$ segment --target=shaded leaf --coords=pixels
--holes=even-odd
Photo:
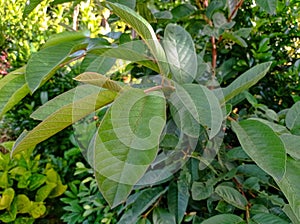
[[[197,73],[197,56],[195,51],[195,47],[192,38],[188,32],[180,26],[175,24],[168,24],[165,30],[164,35],[164,39],[163,44],[166,54],[172,75],[172,77],[176,82],[181,83],[188,83],[192,82],[195,78]]]
[[[81,64],[81,72],[96,72],[104,75],[105,74],[111,69],[114,64],[115,64],[116,60],[115,58],[107,57],[95,54],[89,53],[88,53]]]
[[[256,164],[275,179],[280,180],[283,176],[285,172],[286,160],[286,155],[284,146],[281,140],[270,127],[256,120],[245,120],[238,123],[233,121],[231,123],[232,127],[238,138],[241,145],[246,153],[253,159]]]
[[[219,185],[219,186],[216,187],[215,192],[229,204],[234,206],[243,210],[245,210],[245,209],[247,205],[247,201],[246,199],[240,192],[233,188],[232,187]]]
[[[299,134],[300,134],[300,101],[299,101],[293,105],[288,111],[286,115],[286,119],[285,120],[286,126],[290,129],[292,133]]]
[[[257,5],[259,5],[262,9],[266,10],[269,14],[274,14],[276,13],[277,1],[278,0],[255,0]]]
[[[199,182],[193,182],[192,189],[191,188],[192,194],[193,201],[194,200],[202,200],[206,199],[212,195],[213,191],[213,185],[207,183]]]
[[[176,223],[174,215],[168,212],[164,209],[160,208],[155,208],[153,212],[153,224],[172,224]]]
[[[269,69],[272,63],[273,62],[267,62],[265,63],[259,64],[250,69],[241,75],[236,79],[228,86],[223,90],[224,94],[224,100],[227,101],[231,99],[235,96],[248,89],[255,84],[262,78],[263,78]]]
[[[238,224],[242,222],[243,220],[242,218],[236,215],[230,214],[220,214],[222,215],[217,215],[210,218],[202,222],[201,224]]]
[[[177,21],[178,20],[183,19],[181,18],[187,17],[191,15],[198,10],[197,9],[197,8],[190,4],[181,4],[177,6],[172,9],[171,11],[173,19]]]
[[[26,83],[25,78],[25,67],[16,70],[10,73],[1,79],[0,86],[0,118],[15,105],[29,93],[30,91]]]
[[[94,92],[82,98],[78,99],[74,99],[74,101],[60,108],[50,115],[42,122],[29,132],[22,135],[17,139],[13,149],[12,154],[14,155],[19,152],[35,146],[37,144],[52,136],[65,128],[75,122],[86,116],[92,112],[110,103],[114,100],[117,93],[105,90],[100,90],[96,87],[89,86],[89,90],[93,88]]]
[[[281,134],[280,137],[285,147],[287,153],[292,157],[297,160],[300,160],[300,136],[288,134]]]
[[[252,220],[256,222],[254,223],[261,224],[286,224],[290,223],[284,220],[279,217],[272,214],[266,213],[259,213],[261,214],[257,214],[252,217]]]
[[[292,222],[294,224],[298,224],[300,221],[295,215],[293,211],[294,210],[292,210],[290,205],[286,204],[283,208],[284,213],[287,215]]]

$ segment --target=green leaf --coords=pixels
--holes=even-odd
[[[288,134],[281,134],[280,137],[285,147],[287,153],[296,160],[300,160],[300,136]]]
[[[172,74],[172,78],[177,82],[182,84],[183,83],[191,83],[195,79],[197,72],[197,55],[196,55],[194,43],[190,35],[185,29],[178,25],[174,24],[168,24],[165,30],[164,35],[164,39],[163,44]]]
[[[108,2],[117,3],[124,5],[132,9],[134,9],[136,5],[136,0],[107,0]]]
[[[236,215],[230,214],[220,214],[222,215],[217,215],[210,218],[202,222],[201,224],[238,224],[242,222],[243,220],[242,218]]]
[[[236,43],[242,47],[246,48],[248,46],[245,40],[238,35],[234,34],[236,33],[228,32],[224,32],[222,35],[223,38],[226,39],[230,40]]]
[[[105,74],[111,69],[114,64],[115,64],[116,60],[115,58],[107,57],[90,53],[88,53],[81,64],[81,72],[96,72],[104,75]]]
[[[115,99],[116,93],[111,91],[101,90],[97,87],[91,86],[87,86],[87,88],[94,91],[93,93],[81,98],[77,99],[76,98],[70,103],[60,108],[51,114],[42,122],[29,132],[21,136],[17,139],[12,152],[13,156],[17,153],[32,147],[57,133],[73,123],[77,121],[86,116],[92,112],[110,103]]]
[[[291,131],[291,132],[296,134],[300,134],[300,101],[299,101],[293,105],[288,111],[286,115],[286,120],[285,118],[286,125]]]
[[[177,100],[185,106],[181,110],[187,110],[193,117],[196,121],[206,128],[210,139],[211,139],[219,133],[223,120],[223,113],[219,101],[216,97],[215,94],[206,87],[201,85],[191,84],[185,84],[181,86],[176,84],[176,91],[171,95],[170,99],[174,99],[171,103],[176,106]]]
[[[94,85],[100,87],[105,88],[109,90],[119,92],[123,89],[121,85],[123,83],[119,83],[115,81],[111,80],[107,77],[103,75],[93,72],[85,72],[74,78],[77,81],[84,82],[82,83]]]
[[[298,220],[300,220],[300,187],[299,189],[300,183],[299,175],[300,171],[300,161],[297,161],[290,158],[287,159],[286,168],[286,172],[282,179],[280,181],[276,181],[281,190],[284,194],[288,201],[290,206]]]
[[[75,52],[86,47],[86,44],[81,43],[78,41],[69,41],[71,42],[66,42],[56,45],[45,48],[34,54],[30,58],[26,67],[26,71],[25,78],[31,92],[33,92],[48,80],[61,66],[64,63],[71,61],[70,55]]]
[[[244,150],[258,166],[277,180],[280,180],[283,176],[285,172],[286,160],[286,155],[284,146],[281,140],[272,129],[268,126],[256,120],[245,120],[238,123],[234,121],[231,122],[232,128],[236,134]]]
[[[131,88],[121,92],[107,112],[102,121],[89,149],[90,162],[97,173],[105,178],[118,183],[128,185],[133,185],[137,183],[139,179],[143,176],[149,166],[155,158],[157,154],[160,136],[164,126],[166,117],[165,113],[166,107],[164,98],[160,92],[152,92],[147,95],[140,89],[131,89]],[[105,191],[110,188],[103,189],[100,184],[100,190],[104,196],[113,207],[122,202],[124,198],[113,197],[118,196],[119,192],[113,192],[113,190]]]
[[[241,75],[236,79],[228,86],[223,90],[224,94],[224,101],[227,101],[231,99],[235,96],[248,89],[255,84],[262,78],[263,78],[269,69],[272,63],[273,62],[267,62],[265,63],[259,64],[250,69]]]
[[[40,3],[44,1],[42,0],[28,0],[26,3],[23,13],[23,18],[26,18]]]
[[[245,209],[247,205],[247,201],[246,199],[240,192],[233,188],[232,187],[219,185],[219,186],[216,187],[215,192],[229,204],[234,206],[240,209],[245,210]]]
[[[1,210],[9,208],[14,198],[15,194],[15,192],[13,188],[6,188],[3,192],[0,199],[0,210]]]
[[[212,195],[213,191],[213,185],[207,183],[199,182],[193,182],[192,189],[191,188],[192,194],[193,201],[194,200],[202,200],[206,199]]]
[[[222,0],[213,0],[215,1],[211,1],[206,9],[206,16],[210,19],[212,19],[213,14],[217,11],[222,10],[220,9],[224,8],[225,4],[223,3],[226,3]]]
[[[25,81],[25,67],[22,67],[10,73],[3,78],[1,79],[0,86],[0,118],[15,105],[22,99],[30,92],[28,87]]]
[[[195,6],[194,6],[190,4],[180,4],[172,9],[171,12],[175,21],[180,20],[191,15],[198,10],[197,9]]]
[[[277,124],[278,123],[271,122],[267,120],[259,118],[251,118],[248,120],[256,120],[260,122],[265,124],[271,128],[275,133],[279,135],[284,134],[290,134],[290,133],[285,126]]]
[[[35,197],[35,201],[39,202],[43,202],[47,197],[48,199],[48,197],[51,192],[56,186],[58,184],[54,183],[50,183],[52,182],[48,183],[44,186],[38,189],[38,191],[36,193]]]
[[[23,194],[20,194],[16,196],[15,201],[16,199],[17,212],[20,213],[28,213],[30,209],[31,204],[30,200],[27,196]]]
[[[30,208],[30,215],[34,218],[36,219],[40,217],[46,213],[46,207],[43,202],[32,202],[32,204]]]
[[[135,29],[145,42],[148,47],[156,60],[160,69],[160,71],[163,76],[167,76],[169,72],[169,68],[167,63],[166,62],[166,56],[164,51],[158,40],[154,31],[150,24],[142,17],[139,15],[134,11],[126,6],[115,3],[111,3],[107,2],[107,4],[117,15],[134,29]]]
[[[292,222],[294,224],[298,224],[300,221],[295,215],[293,211],[294,210],[292,210],[290,205],[286,204],[283,208],[282,210],[283,210],[286,215],[287,215]]]
[[[153,214],[153,224],[172,224],[176,223],[174,215],[168,212],[164,209],[158,207],[154,209]]]
[[[272,214],[265,213],[255,214],[251,219],[256,222],[254,223],[261,224],[287,224],[290,223],[280,218],[279,217]]]
[[[270,14],[274,14],[276,13],[277,1],[278,0],[255,0],[257,5],[259,5],[259,6]]]
[[[159,188],[161,187],[157,187],[155,188],[150,188],[140,191],[142,192],[135,193],[138,195],[133,195],[134,199],[130,202],[131,207],[127,210],[126,211],[119,221],[119,223],[136,223],[140,215],[141,215],[153,204],[166,192],[167,188],[165,189]]]
[[[177,183],[172,182],[170,186],[169,185],[168,196],[168,207],[171,214],[174,214],[176,219],[177,223],[181,223],[184,217],[188,204],[189,198],[190,198],[189,189],[190,175],[187,171],[183,170]]]

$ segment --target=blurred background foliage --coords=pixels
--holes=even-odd
[[[249,91],[249,95],[245,94],[236,99],[232,102],[240,116],[246,116],[255,110],[269,108],[278,112],[290,107],[293,103],[300,100],[300,25],[300,2],[296,0],[278,0],[277,12],[271,15],[257,5],[251,0],[245,0],[237,13],[232,19],[235,24],[228,34],[219,39],[218,33],[211,29],[207,21],[207,9],[202,6],[204,1],[196,0],[136,0],[136,10],[153,26],[158,37],[162,37],[165,26],[169,23],[176,23],[181,25],[193,36],[198,54],[205,53],[201,64],[203,73],[199,82],[208,82],[202,77],[210,77],[212,73],[212,47],[211,36],[215,35],[217,39],[217,48],[216,75],[221,86],[226,86],[235,78],[254,65],[262,62],[273,61],[271,69],[267,76]],[[113,43],[120,43],[136,38],[135,32],[99,4],[97,0],[75,1],[54,5],[49,1],[43,1],[34,11],[23,19],[22,14],[26,1],[9,0],[0,0],[0,74],[5,75],[10,71],[23,66],[28,60],[33,52],[37,51],[48,38],[52,34],[68,30],[87,30],[91,33],[91,37],[102,37]],[[36,223],[103,223],[116,223],[117,211],[109,211],[106,203],[95,187],[95,183],[90,179],[92,175],[80,152],[72,133],[73,129],[69,128],[37,146],[36,155],[41,153],[40,166],[43,167],[50,162],[60,175],[63,183],[70,186],[63,199],[48,207],[60,205],[60,211],[56,211],[56,217],[52,217],[47,222],[47,216],[39,218]],[[25,129],[31,130],[37,123],[28,116],[39,106],[58,95],[74,87],[76,83],[72,78],[80,74],[80,65],[73,64],[58,71],[53,78],[31,96],[28,96],[0,121],[1,135],[0,142],[13,140]],[[284,204],[282,194],[278,192],[272,181],[267,177],[253,164],[246,167],[240,165],[245,162],[249,162],[249,158],[243,154],[239,148],[235,148],[236,153],[226,153],[228,159],[234,161],[238,174],[244,177],[249,188],[261,189],[259,196],[253,200],[252,204],[257,204],[256,211],[268,210],[286,219],[279,207]],[[203,213],[203,217],[207,217],[211,213],[234,212],[234,207],[213,197],[208,201],[197,202],[200,196],[194,195],[194,200],[189,203],[190,211],[199,210]],[[152,72],[147,69],[131,65],[125,68],[124,74],[116,73],[114,78],[128,82],[135,81]],[[228,133],[225,147],[234,147],[235,139]],[[209,171],[205,171],[200,176],[209,179],[211,175]],[[196,184],[193,189],[204,188],[201,184]],[[194,214],[186,214],[186,223]],[[179,174],[176,178],[182,178]]]

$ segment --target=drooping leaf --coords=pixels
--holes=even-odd
[[[175,24],[168,24],[165,30],[164,35],[164,39],[163,44],[172,74],[172,78],[177,82],[181,84],[184,83],[188,83],[192,82],[195,78],[197,73],[197,56],[195,51],[195,47],[192,38],[188,32],[180,26]]]
[[[119,83],[115,81],[111,80],[107,77],[97,73],[93,72],[85,72],[74,78],[77,82],[78,81],[88,84],[94,85],[100,87],[105,88],[112,91],[120,92],[122,89],[122,83]]]
[[[26,18],[40,3],[44,1],[42,0],[28,0],[26,3],[23,13],[23,18]]]
[[[1,79],[0,86],[0,118],[15,105],[30,92],[28,87],[25,81],[25,67],[16,70],[10,73],[3,78]]]
[[[126,185],[134,186],[144,174],[149,166],[155,158],[158,151],[159,139],[165,123],[165,100],[160,92],[153,92],[147,95],[140,89],[128,89],[121,92],[105,115],[102,121],[89,149],[90,162],[97,173],[103,177],[102,180],[109,179],[112,183],[115,182]],[[101,188],[101,183],[99,186],[102,193],[109,203],[113,207],[124,201],[124,198],[118,198],[118,192],[107,191]]]
[[[136,13],[136,12],[129,8],[123,5],[121,5],[117,3],[111,3],[107,2],[107,4],[117,15],[134,29],[135,29],[145,42],[148,47],[156,60],[160,69],[160,71],[163,76],[167,76],[169,72],[169,68],[167,62],[165,53],[161,45],[158,40],[154,31],[150,24],[142,17]]]
[[[300,134],[300,101],[299,101],[293,105],[288,111],[286,115],[286,121],[285,119],[286,125],[289,129],[290,129],[292,133],[299,134]]]
[[[281,134],[280,137],[282,141],[283,142],[287,153],[296,160],[300,160],[300,136],[288,134]]]
[[[155,208],[153,212],[153,224],[172,224],[176,223],[174,214],[170,213],[166,210],[161,208]]]
[[[223,90],[224,94],[224,101],[227,101],[231,99],[235,96],[248,89],[255,84],[262,78],[263,78],[269,69],[271,65],[271,62],[267,62],[265,63],[259,64],[250,69],[241,75],[236,79],[228,86]]]
[[[14,155],[19,152],[35,146],[37,144],[52,136],[63,129],[94,111],[110,103],[115,99],[116,93],[111,91],[104,90],[100,90],[97,87],[89,86],[88,89],[94,88],[94,93],[78,99],[75,98],[74,101],[60,108],[50,115],[32,130],[26,134],[22,135],[17,139],[13,149],[12,154]]]
[[[238,224],[242,222],[243,220],[242,218],[236,215],[230,214],[220,214],[222,215],[217,215],[210,218],[202,222],[201,224]]]
[[[260,213],[255,215],[251,218],[254,222],[255,220],[255,223],[260,224],[286,224],[290,223],[284,220],[279,217],[272,214],[266,213]]]
[[[200,85],[192,84],[185,84],[181,86],[176,84],[176,91],[171,95],[176,95],[176,96],[186,109],[193,117],[196,121],[206,128],[210,139],[217,135],[220,130],[223,120],[223,113],[219,102],[214,93],[204,86]]]
[[[167,189],[163,189],[159,187],[155,187],[157,188],[150,188],[140,191],[142,192],[136,193],[138,194],[130,203],[131,206],[121,218],[119,222],[120,223],[136,223],[140,215],[147,210],[150,206],[156,202],[161,195],[165,193]]]
[[[66,42],[56,45],[45,48],[34,54],[30,58],[26,67],[26,73],[25,75],[26,81],[31,92],[34,92],[38,88],[52,76],[61,66],[61,64],[65,63],[71,60],[70,55],[78,50],[86,48],[86,44],[81,43],[78,41],[69,41],[71,42]]]
[[[272,129],[268,126],[256,120],[245,120],[238,123],[233,121],[231,123],[232,127],[238,138],[240,143],[244,150],[253,160],[256,164],[275,179],[280,180],[283,176],[285,172],[286,160],[286,155],[284,146],[281,140]]]
[[[261,0],[255,0],[257,5],[259,5],[262,9],[266,10],[269,14],[275,14],[276,12],[277,4],[277,0],[267,0],[269,1]]]
[[[232,187],[219,185],[219,186],[216,187],[215,192],[224,200],[229,204],[233,205],[234,206],[243,210],[245,210],[245,209],[247,205],[247,201],[246,199],[240,192],[233,188]]]
[[[286,172],[282,179],[280,181],[276,181],[281,190],[284,194],[288,201],[290,206],[298,220],[300,220],[300,190],[299,186],[300,182],[299,176],[300,170],[300,161],[289,158],[287,159],[286,168]]]

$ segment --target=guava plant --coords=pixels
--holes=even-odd
[[[124,212],[119,223],[146,223],[151,213],[153,223],[180,223],[193,219],[195,223],[254,223],[269,220],[286,221],[273,215],[264,213],[251,214],[251,201],[245,193],[247,191],[255,201],[253,193],[239,186],[246,181],[239,178],[238,174],[242,170],[234,167],[228,158],[238,156],[256,162],[256,172],[270,175],[286,197],[288,203],[280,204],[287,216],[296,224],[300,218],[299,165],[300,102],[287,111],[283,122],[275,112],[258,104],[247,91],[252,86],[267,74],[272,62],[257,64],[239,76],[224,88],[219,85],[216,75],[216,52],[212,51],[212,63],[206,63],[204,57],[206,49],[198,53],[195,47],[193,38],[183,27],[175,23],[168,23],[160,40],[151,25],[135,11],[135,1],[106,1],[99,3],[102,7],[106,7],[127,24],[136,32],[138,38],[121,40],[113,45],[103,38],[90,38],[86,32],[65,32],[52,36],[40,50],[31,57],[26,66],[11,73],[0,81],[0,107],[2,116],[26,95],[35,91],[48,80],[59,68],[75,61],[81,63],[82,73],[74,79],[81,83],[77,87],[54,98],[36,110],[30,117],[42,121],[33,129],[25,132],[17,139],[11,152],[12,157],[36,145],[67,127],[73,125],[78,142],[88,162],[93,168],[100,191],[112,208],[120,205],[120,212]],[[206,6],[205,18],[208,22],[205,32],[213,41],[224,38],[245,46],[248,30],[232,31],[234,26],[233,18],[244,1],[215,1]],[[116,72],[122,72],[131,67],[147,69],[151,74],[130,85],[111,79]],[[210,204],[221,199],[217,207],[221,214],[205,218],[193,213],[193,203],[207,199]],[[239,118],[233,110],[240,96],[246,97],[253,107],[263,112]],[[236,148],[224,157],[223,139],[231,129],[236,135],[242,148]],[[272,14],[274,0],[266,3],[255,1]],[[37,5],[39,1],[31,1],[27,9],[26,14]],[[242,211],[245,215],[230,214],[233,208]],[[237,189],[227,180],[231,180],[238,185]],[[159,204],[163,200],[167,200],[167,205]],[[207,67],[210,71],[209,76],[204,71]],[[218,165],[214,166],[216,155],[218,159]],[[225,9],[229,16],[225,16]]]

